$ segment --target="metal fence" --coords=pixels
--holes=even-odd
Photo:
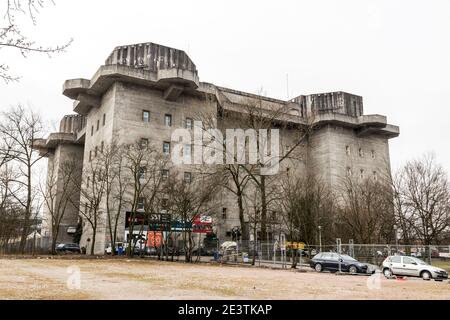
[[[20,249],[20,241],[13,242],[0,244],[0,255],[16,255],[20,254],[33,255],[40,255],[49,254],[51,250],[51,241],[50,237],[41,237],[37,238],[32,238],[27,240],[23,253]]]
[[[193,240],[191,249],[193,261],[216,261],[222,263],[253,264],[261,266],[288,267],[295,262],[299,268],[307,267],[311,258],[319,252],[336,252],[349,255],[359,261],[380,266],[386,257],[392,255],[403,255],[415,257],[423,260],[432,265],[450,264],[450,245],[431,245],[371,244],[355,244],[351,243],[314,245],[305,245],[300,248],[291,247],[287,244],[276,241],[211,241],[207,243]],[[165,256],[167,250],[168,256],[180,257],[182,261],[188,247],[180,240],[166,248],[145,248],[140,254],[150,257]],[[28,240],[25,247],[25,255],[44,255],[50,253],[51,241],[50,237],[44,237]],[[21,254],[18,242],[0,245],[0,255],[14,255]]]
[[[450,245],[403,245],[381,244],[358,244],[348,243],[325,245],[304,245],[300,249],[291,247],[284,245],[277,241],[256,242],[250,241],[235,241],[235,245],[224,242],[219,242],[217,245],[219,255],[215,258],[222,263],[254,263],[260,265],[269,265],[287,267],[295,262],[299,266],[307,266],[311,258],[319,252],[336,252],[348,255],[361,262],[368,263],[380,266],[386,257],[393,255],[403,255],[415,257],[425,261],[430,264],[435,265],[439,265],[443,262],[450,263]]]

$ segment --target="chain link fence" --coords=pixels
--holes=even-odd
[[[283,268],[288,268],[294,265],[298,268],[308,268],[310,259],[320,252],[336,252],[348,255],[361,262],[380,266],[386,257],[393,255],[402,255],[416,257],[430,264],[450,270],[450,245],[431,245],[375,244],[355,244],[351,243],[314,245],[309,245],[296,243],[295,245],[288,242],[278,241],[221,241],[217,240],[205,242],[194,239],[191,244],[192,261],[201,261],[206,262],[215,261],[220,263],[243,264]],[[177,257],[178,261],[183,260],[190,245],[179,239],[166,248],[162,246],[158,248],[152,247],[143,247],[135,253],[149,257],[157,257],[166,256]],[[28,255],[45,255],[50,253],[51,241],[50,237],[28,238],[24,253]],[[21,254],[18,242],[0,245],[0,255],[16,255]]]
[[[400,255],[416,257],[432,265],[450,269],[450,245],[403,245],[381,244],[357,244],[349,243],[326,245],[302,245],[299,247],[281,243],[278,241],[231,241],[217,242],[217,253],[214,259],[222,263],[238,263],[264,265],[278,267],[288,267],[295,264],[298,267],[308,267],[310,259],[320,252],[336,252],[348,255],[361,262],[380,266],[386,257],[393,255]]]

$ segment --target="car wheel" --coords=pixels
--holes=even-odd
[[[389,268],[385,268],[383,271],[383,273],[386,278],[390,278],[392,275],[392,273],[390,269]]]
[[[315,270],[318,272],[321,272],[322,270],[322,265],[319,263],[318,262],[315,266]]]
[[[351,274],[356,274],[357,272],[357,268],[354,266],[350,266],[349,271]]]
[[[431,273],[427,271],[423,271],[421,275],[423,280],[430,280],[432,278]]]

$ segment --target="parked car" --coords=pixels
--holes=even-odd
[[[79,245],[78,244],[70,243],[61,243],[63,244],[58,244],[55,249],[57,253],[81,253],[81,250]]]
[[[433,279],[437,281],[441,281],[448,278],[448,273],[443,269],[432,266],[419,259],[415,257],[403,256],[389,256],[383,261],[382,268],[383,274],[388,278],[394,275],[405,276],[420,277],[425,280],[429,280]]]
[[[339,270],[339,263],[342,272],[348,272],[353,274],[360,273],[373,273],[375,270],[369,270],[368,264],[360,263],[355,259],[347,255],[330,252],[321,252],[313,257],[310,262],[310,266],[318,272],[321,272],[325,270],[335,272]]]

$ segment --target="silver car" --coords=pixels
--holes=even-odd
[[[425,280],[433,279],[437,281],[441,281],[448,278],[448,273],[443,269],[432,266],[417,258],[408,256],[388,256],[384,261],[382,265],[382,270],[384,275],[388,278],[392,277],[393,275],[404,276],[420,277]]]

